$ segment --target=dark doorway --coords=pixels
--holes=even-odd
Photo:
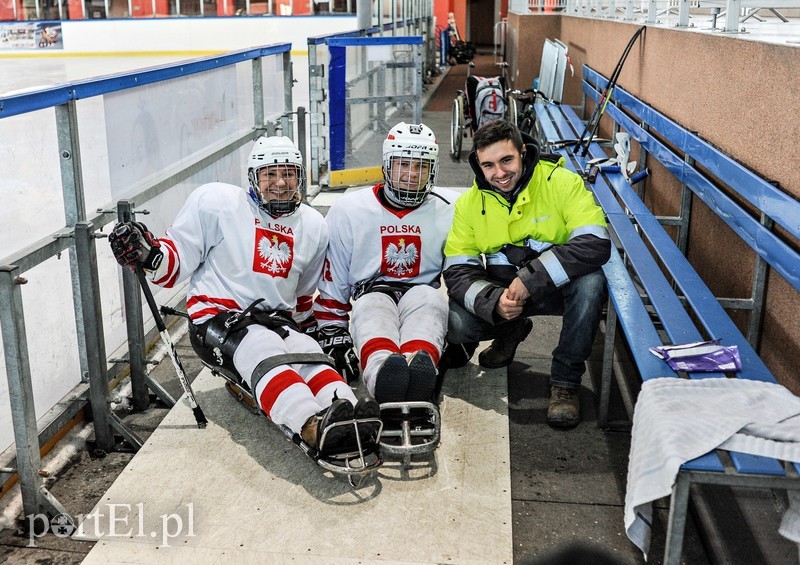
[[[494,45],[495,6],[495,0],[470,0],[468,5],[469,15],[469,35],[468,40],[474,42],[477,47],[490,47]]]

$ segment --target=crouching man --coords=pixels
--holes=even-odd
[[[531,315],[562,315],[563,325],[559,342],[553,353],[550,381],[551,390],[547,418],[550,426],[567,428],[576,426],[580,420],[578,390],[606,298],[606,283],[601,268],[610,256],[610,242],[602,210],[584,185],[582,177],[563,168],[563,159],[556,155],[540,155],[536,142],[507,121],[493,121],[482,127],[475,133],[469,161],[475,175],[474,185],[457,200],[452,228],[447,239],[444,278],[451,298],[448,337],[448,342],[465,345],[470,356],[479,341],[493,339],[491,346],[480,354],[479,362],[482,367],[501,368],[512,363],[518,346],[532,330]]]

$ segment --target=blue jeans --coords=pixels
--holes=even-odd
[[[602,310],[607,298],[606,280],[601,269],[577,278],[565,286],[531,304],[526,304],[522,316],[527,317],[542,315],[561,315],[563,319],[559,343],[552,352],[551,385],[574,389],[580,386],[581,377],[585,369],[585,363],[591,353],[593,340],[602,315]],[[482,320],[451,300],[450,305],[447,341],[451,343],[466,343],[483,341],[503,336],[510,321],[494,324]]]

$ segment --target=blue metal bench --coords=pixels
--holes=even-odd
[[[800,291],[800,255],[772,231],[775,223],[795,238],[800,238],[800,204],[696,135],[617,87],[605,113],[641,147],[642,155],[656,160],[683,183],[681,214],[677,217],[657,218],[642,201],[641,196],[620,173],[602,173],[589,186],[606,214],[615,247],[604,271],[610,285],[598,419],[600,427],[607,427],[617,324],[621,327],[633,360],[643,380],[660,377],[712,378],[726,376],[720,373],[678,374],[648,351],[652,345],[682,343],[720,338],[724,345],[737,345],[744,369],[735,377],[771,382],[777,382],[754,348],[758,341],[767,270],[771,269]],[[679,563],[691,482],[744,487],[800,489],[799,466],[767,458],[718,450],[683,464],[673,488],[664,563]],[[752,297],[748,299],[722,299],[715,297],[684,255],[693,194],[702,201],[756,252]],[[535,105],[539,129],[546,142],[578,138],[585,126],[571,106],[546,103]],[[599,143],[592,143],[585,158],[569,147],[558,149],[571,169],[580,173],[589,159],[608,156]],[[607,80],[587,66],[583,66],[583,94],[597,103]],[[722,307],[751,310],[746,338]],[[729,194],[733,193],[756,209],[757,218]],[[678,226],[677,241],[665,230],[664,225]]]

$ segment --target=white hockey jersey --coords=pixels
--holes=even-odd
[[[346,325],[351,307],[349,302],[357,283],[371,279],[414,284],[438,284],[443,264],[443,250],[453,217],[453,204],[459,195],[451,190],[436,188],[418,208],[396,209],[385,206],[378,196],[384,185],[380,184],[370,189],[359,190],[339,198],[330,209],[326,217],[330,238],[322,278],[319,284],[319,294],[314,305],[314,314],[320,326],[331,325]]]
[[[258,298],[266,299],[257,307],[264,310],[294,310],[294,319],[299,322],[311,316],[312,298],[321,274],[328,239],[326,222],[319,212],[303,203],[293,214],[275,219],[258,208],[247,192],[240,187],[223,183],[209,183],[198,188],[189,197],[164,237],[159,239],[165,257],[158,269],[149,274],[154,284],[169,287],[191,276],[187,297],[187,310],[194,323],[200,323],[221,312],[243,310]]]

